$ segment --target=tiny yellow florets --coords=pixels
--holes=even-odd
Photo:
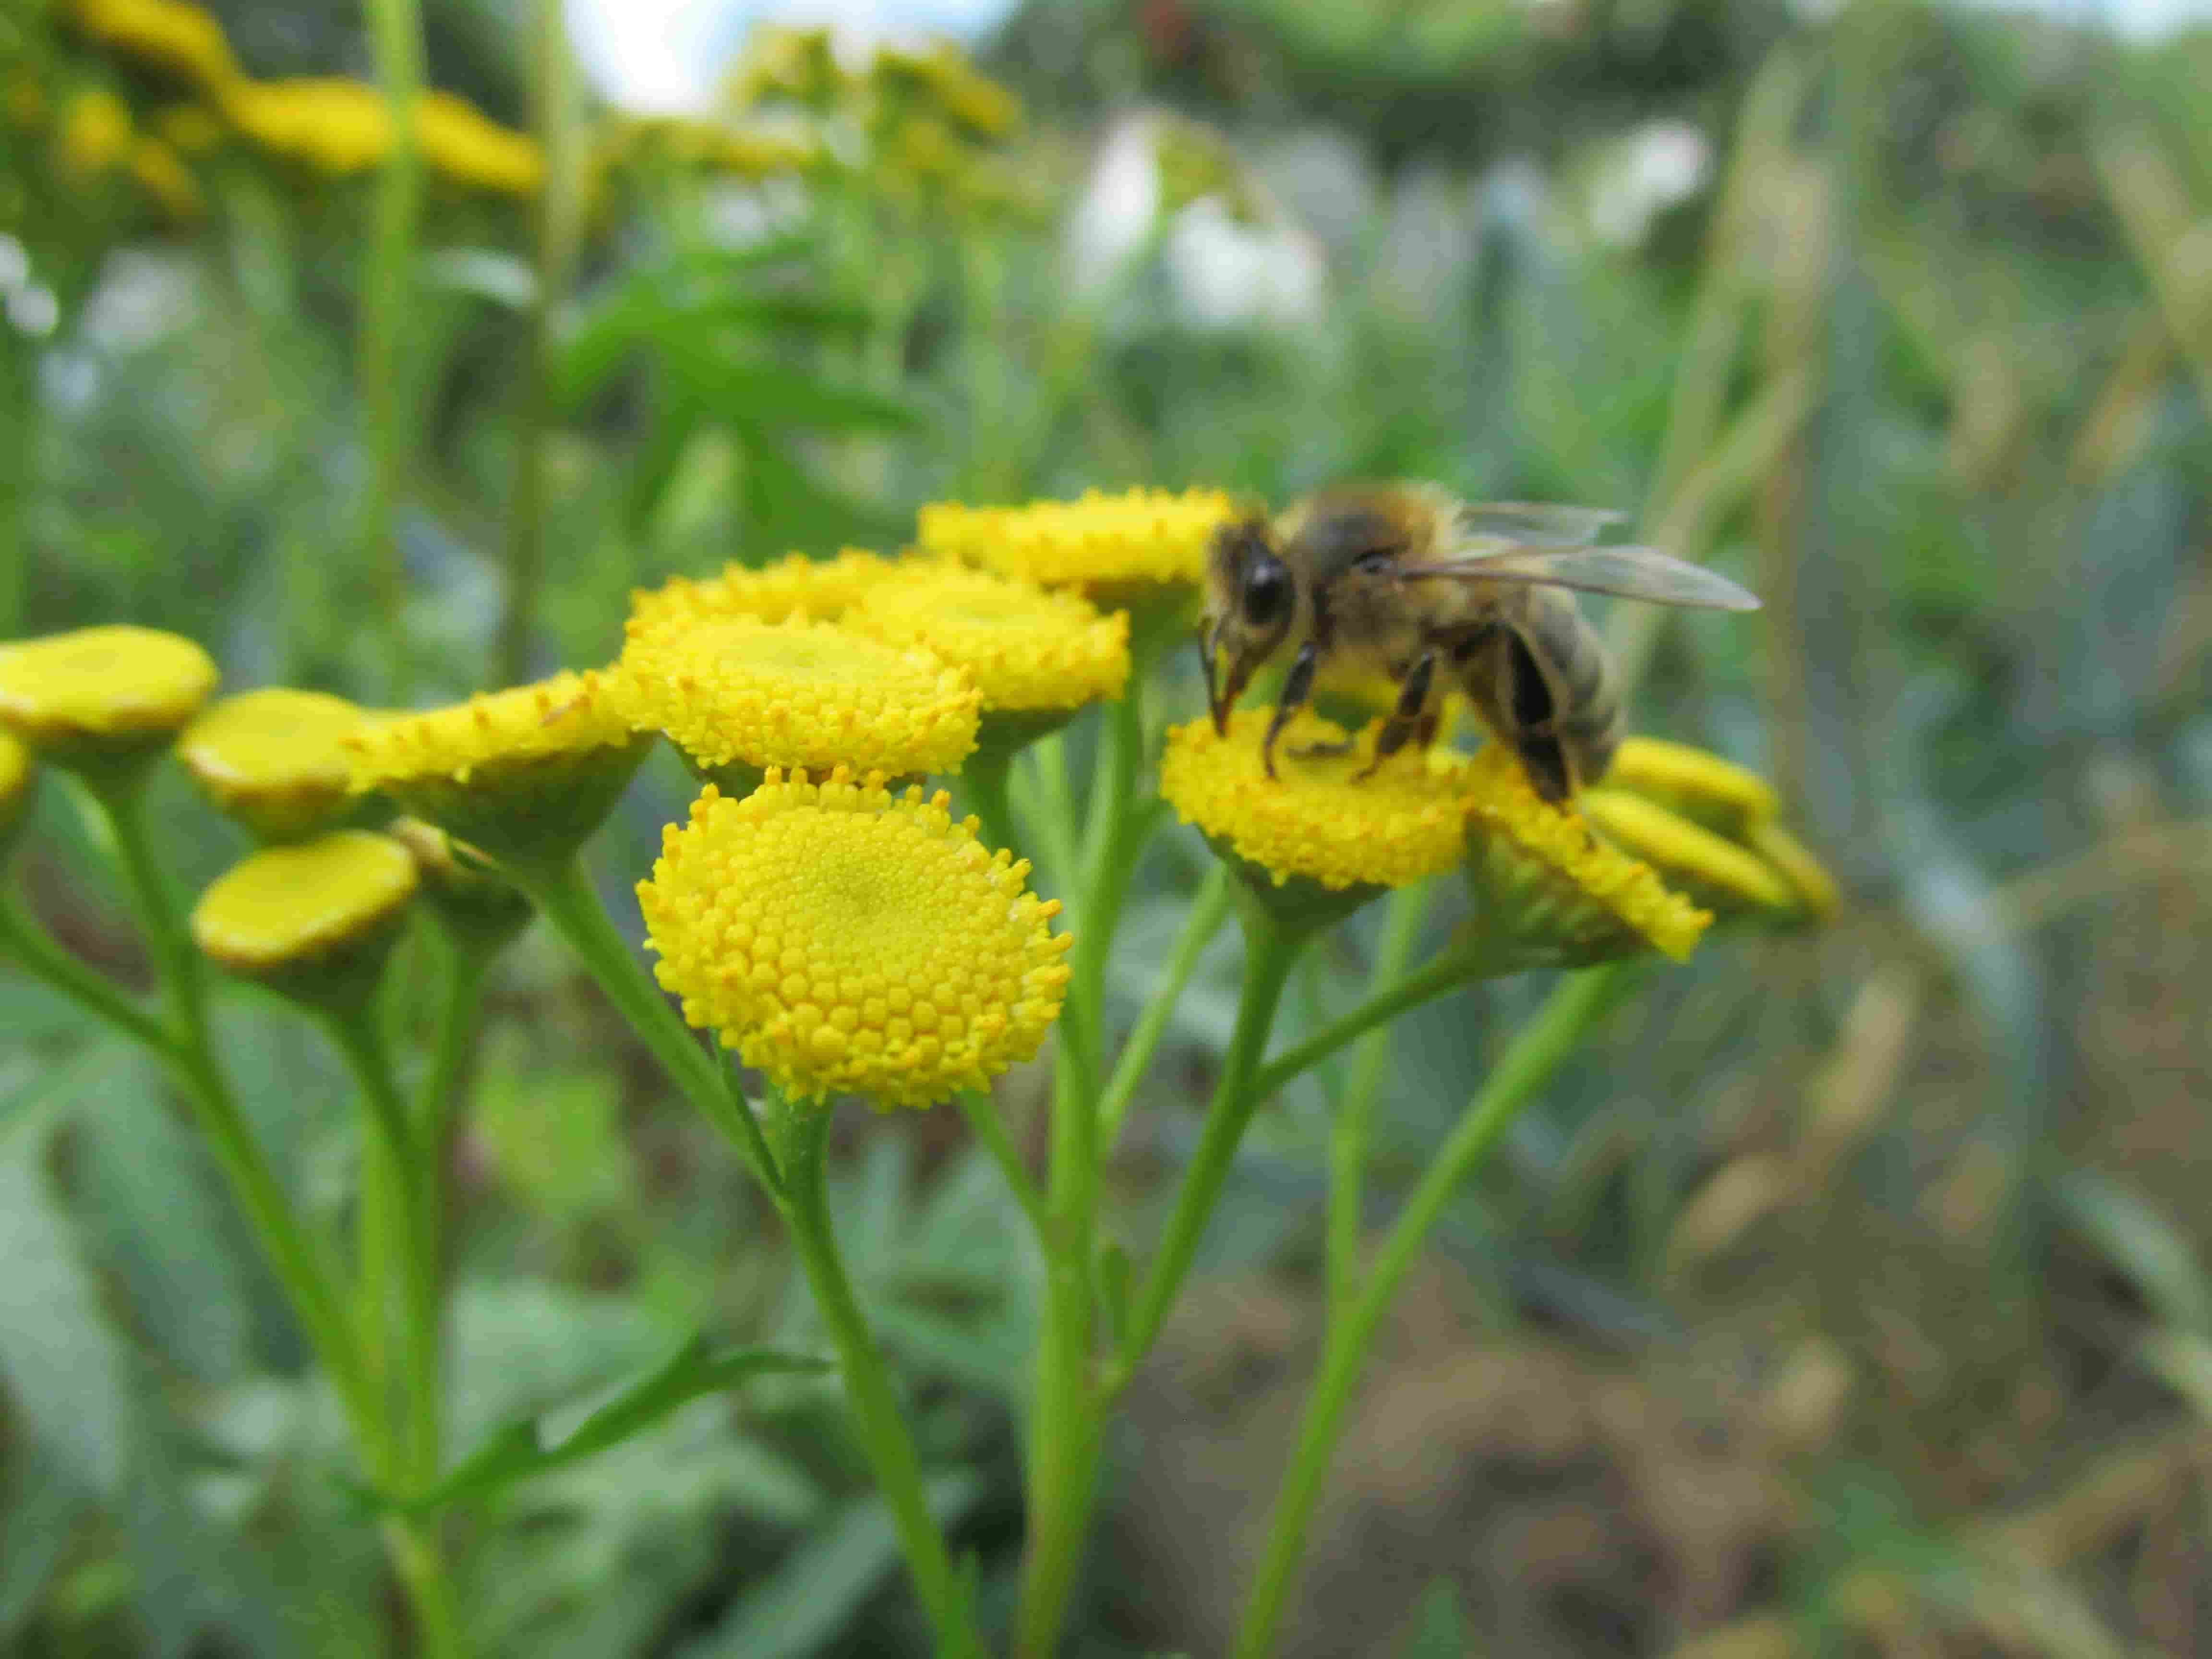
[[[793,1097],[859,1093],[884,1107],[937,1103],[1034,1055],[1064,1000],[1069,937],[1048,927],[1060,906],[1024,890],[1029,864],[984,848],[970,820],[952,818],[945,793],[891,795],[876,777],[861,785],[841,767],[823,784],[770,770],[767,782],[741,800],[708,787],[683,826],[668,826],[653,876],[637,889],[661,985],[681,997],[686,1020],[719,1031],[722,1041]]]
[[[1773,787],[1755,773],[1703,749],[1668,740],[1633,735],[1623,739],[1603,780],[1606,786],[1661,800],[1713,827],[1731,830],[1772,817],[1779,808]]]
[[[1346,755],[1300,757],[1300,748],[1343,740],[1342,728],[1308,714],[1294,720],[1276,746],[1277,778],[1269,781],[1261,763],[1261,738],[1273,710],[1255,706],[1236,711],[1225,739],[1206,720],[1171,729],[1161,765],[1161,790],[1180,817],[1280,884],[1296,876],[1332,889],[1407,885],[1450,869],[1461,860],[1468,802],[1460,775],[1425,767],[1414,755],[1392,760],[1370,777],[1352,781],[1371,759],[1373,726]]]
[[[599,673],[562,672],[545,681],[474,697],[462,704],[368,721],[343,741],[351,757],[352,787],[356,793],[386,789],[432,779],[466,784],[483,770],[514,763],[632,744],[634,733],[607,694],[606,678]]]
[[[924,507],[919,519],[919,544],[924,550],[983,566],[1005,575],[1048,586],[1078,586],[1094,592],[1198,583],[1203,577],[1206,549],[1215,530],[1235,514],[1234,502],[1221,490],[1193,489],[1181,494],[1142,489],[1113,495],[1093,491],[1073,501],[1042,501],[1018,507],[974,507],[948,501]]]
[[[1736,909],[1753,905],[1785,913],[1799,908],[1799,899],[1787,879],[1757,856],[1702,825],[1653,800],[1618,789],[1594,787],[1577,798],[1582,815],[1614,844],[1657,867],[1675,882],[1717,907]]]
[[[651,740],[635,732],[609,697],[605,675],[564,672],[545,681],[477,697],[465,703],[416,714],[372,720],[343,740],[352,761],[351,787],[356,793],[374,790],[504,862],[533,862],[565,858],[596,829],[627,784]]]
[[[866,550],[848,550],[828,560],[794,553],[757,568],[732,563],[716,576],[704,579],[674,578],[658,588],[635,590],[631,596],[631,629],[740,616],[770,623],[795,619],[836,623],[890,568],[893,562]]]
[[[1518,760],[1503,744],[1486,744],[1463,768],[1473,804],[1469,829],[1470,876],[1480,883],[1510,868],[1516,880],[1556,890],[1554,898],[1592,906],[1676,960],[1686,958],[1712,917],[1669,889],[1650,866],[1600,840],[1572,809],[1553,806],[1536,794]],[[1431,767],[1463,770],[1455,757],[1433,756]]]
[[[234,973],[258,979],[282,979],[376,941],[395,924],[416,889],[416,861],[404,847],[386,836],[360,830],[341,830],[313,841],[262,849],[242,860],[209,886],[191,915],[192,938],[207,956]]]
[[[981,699],[970,677],[921,650],[896,648],[836,626],[798,622],[768,623],[741,616],[633,626],[611,683],[617,704],[636,728],[665,732],[702,767],[805,766],[824,771],[841,764],[896,775],[955,771],[975,744]]]
[[[161,745],[193,719],[218,681],[216,665],[198,644],[179,635],[130,625],[105,625],[0,646],[0,719],[35,750],[61,762],[125,754]]]
[[[965,669],[975,678],[987,715],[994,712],[1072,711],[1091,702],[1121,696],[1129,672],[1128,617],[1121,611],[1103,615],[1084,599],[945,562],[915,560],[896,566],[862,593],[845,618],[845,625],[893,647],[925,648],[949,665]]]
[[[349,804],[350,761],[343,742],[369,718],[353,703],[325,693],[284,688],[267,688],[223,699],[193,720],[179,742],[179,759],[222,811],[244,823],[264,842],[296,840],[319,832],[344,813]]]

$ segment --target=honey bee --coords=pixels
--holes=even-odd
[[[1597,546],[1597,538],[1622,515],[1599,509],[1533,504],[1463,502],[1432,484],[1389,484],[1342,488],[1302,502],[1272,523],[1256,516],[1224,526],[1209,548],[1206,606],[1200,641],[1212,717],[1225,737],[1230,709],[1256,671],[1294,640],[1298,642],[1261,750],[1270,779],[1276,740],[1295,711],[1307,702],[1323,663],[1380,671],[1400,688],[1363,779],[1409,741],[1424,749],[1435,738],[1443,697],[1454,687],[1466,693],[1491,735],[1514,751],[1539,794],[1558,804],[1605,774],[1625,723],[1616,674],[1601,635],[1579,611],[1573,589],[1691,608],[1756,610],[1758,599],[1729,580],[1645,546]]]

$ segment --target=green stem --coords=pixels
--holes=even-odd
[[[1334,1115],[1330,1144],[1326,1257],[1327,1304],[1332,1319],[1340,1316],[1350,1296],[1361,1236],[1364,1182],[1373,1111],[1391,1051],[1386,1030],[1377,1026],[1360,1040],[1350,1079]],[[1430,887],[1425,884],[1397,890],[1390,900],[1370,976],[1370,996],[1387,989],[1402,976],[1417,945],[1429,909]]]
[[[173,1063],[178,1056],[167,1029],[106,977],[57,944],[14,896],[0,896],[0,954],[13,958],[28,975],[74,1003],[88,1014]]]
[[[1040,807],[1043,848],[1055,879],[1062,891],[1071,890],[1080,874],[1080,854],[1076,836],[1076,814],[1069,785],[1065,732],[1050,733],[1030,748],[1036,796]]]
[[[1552,1077],[1607,1006],[1626,969],[1608,966],[1575,974],[1559,983],[1533,1023],[1520,1033],[1428,1167],[1392,1228],[1355,1304],[1330,1327],[1316,1383],[1306,1407],[1291,1463],[1276,1501],[1262,1559],[1233,1651],[1235,1659],[1260,1659],[1271,1651],[1303,1552],[1311,1516],[1334,1452],[1346,1411],[1378,1324],[1441,1212],[1530,1099]]]
[[[1044,1196],[1037,1188],[1009,1136],[990,1096],[977,1091],[961,1091],[956,1097],[958,1109],[994,1164],[1029,1220],[1041,1244],[1049,1244],[1051,1225]]]
[[[425,1208],[433,1231],[429,1244],[432,1261],[442,1281],[450,1271],[452,1218],[449,1214],[455,1140],[462,1121],[462,1103],[479,1028],[490,955],[456,938],[450,949],[448,981],[434,1038],[432,1060],[414,1110],[413,1121],[424,1158]]]
[[[724,1133],[753,1175],[771,1194],[781,1189],[776,1163],[749,1107],[726,1087],[722,1070],[646,972],[629,944],[616,929],[580,860],[573,858],[549,871],[514,870],[511,872],[687,1099]]]
[[[1255,1110],[1266,1096],[1260,1064],[1289,975],[1309,934],[1291,933],[1260,901],[1247,898],[1240,908],[1247,950],[1244,975],[1236,1025],[1197,1151],[1184,1175],[1163,1242],[1139,1293],[1131,1323],[1103,1390],[1109,1400],[1121,1393],[1149,1352],[1178,1294]]]
[[[401,1390],[404,1431],[392,1437],[405,1448],[405,1482],[410,1488],[425,1486],[435,1477],[441,1455],[443,1389],[441,1311],[423,1157],[368,1001],[331,1012],[324,1023],[356,1079],[366,1109],[362,1197],[388,1236],[364,1240],[376,1253],[362,1262],[366,1301],[380,1330],[396,1290],[401,1310]]]
[[[979,750],[964,763],[959,779],[967,804],[980,820],[982,837],[990,850],[1009,849],[1019,858],[1026,852],[1024,839],[1018,832],[1009,790],[1013,750]]]
[[[574,241],[569,202],[569,154],[575,123],[571,60],[565,33],[562,0],[538,0],[535,21],[534,114],[543,170],[534,207],[536,275],[526,327],[519,414],[515,431],[515,465],[506,539],[507,588],[495,665],[500,684],[514,685],[530,679],[530,650],[544,577],[549,431],[552,423],[551,370],[555,325],[565,290]]]
[[[166,877],[151,844],[143,799],[152,769],[150,763],[138,763],[106,775],[84,775],[82,780],[95,810],[94,823],[120,875],[127,903],[141,930],[160,983],[173,1038],[179,1045],[204,1051],[207,1042],[204,966],[183,923]]]
[[[391,124],[391,141],[379,180],[361,309],[358,372],[368,417],[370,470],[364,527],[364,548],[379,584],[391,659],[391,701],[404,701],[410,670],[404,629],[407,589],[404,559],[398,540],[398,512],[408,463],[405,380],[401,361],[408,334],[421,196],[421,162],[416,117],[424,73],[419,0],[364,0],[374,59]]]
[[[469,1645],[443,1554],[427,1523],[395,1516],[386,1519],[382,1528],[386,1548],[406,1586],[416,1618],[417,1648],[423,1659],[466,1659]]]
[[[1099,1147],[1103,1157],[1110,1158],[1119,1139],[1128,1109],[1200,957],[1227,918],[1231,903],[1231,874],[1226,864],[1216,863],[1204,881],[1187,917],[1185,927],[1165,974],[1158,981],[1121,1054],[1103,1097],[1100,1111]]]
[[[1329,1026],[1261,1067],[1254,1087],[1262,1099],[1273,1094],[1345,1047],[1406,1012],[1440,997],[1481,975],[1485,958],[1477,951],[1454,950],[1389,988],[1374,994]]]
[[[854,1295],[832,1228],[826,1188],[826,1153],[830,1114],[825,1107],[771,1099],[764,1105],[778,1128],[785,1176],[783,1212],[815,1298],[839,1356],[844,1386],[879,1487],[890,1508],[908,1568],[935,1637],[939,1654],[961,1656],[980,1654],[980,1644],[968,1627],[945,1540],[928,1507],[918,1453],[901,1411],[884,1360]]]
[[[25,629],[24,602],[29,590],[30,538],[27,532],[37,471],[38,440],[43,406],[37,390],[37,356],[27,341],[11,329],[0,340],[0,638],[15,638]]]

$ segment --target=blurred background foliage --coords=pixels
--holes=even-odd
[[[591,104],[550,153],[513,149],[535,106],[525,8],[489,0],[427,7],[430,83],[469,101],[432,173],[398,362],[405,446],[390,541],[381,533],[354,343],[380,128],[321,80],[369,72],[355,6],[219,0],[230,64],[148,40],[125,0],[15,0],[0,27],[0,635],[129,619],[204,639],[236,687],[279,681],[414,702],[612,652],[631,586],[727,561],[900,539],[919,503],[1201,483],[1285,499],[1344,476],[1422,475],[1472,494],[1621,506],[1650,538],[1747,579],[1770,602],[1754,623],[1613,618],[1645,730],[1706,743],[1774,774],[1849,884],[1847,920],[1818,940],[1724,939],[1645,984],[1467,1195],[1364,1391],[1319,1529],[1293,1653],[2212,1653],[2212,1226],[2201,1194],[2212,1145],[2212,31],[2129,40],[2039,14],[1909,4],[1036,0],[976,50],[829,52],[816,36],[757,33],[708,111],[629,117]],[[52,1655],[380,1653],[392,1630],[327,1401],[198,1148],[137,1060],[13,977],[0,990],[0,1644]],[[670,1100],[556,952],[528,940],[501,976],[465,1158],[455,1442],[585,1403],[702,1329],[804,1345],[811,1315],[730,1159]],[[506,1654],[745,1656],[921,1651],[860,1456],[820,1383],[776,1377],[497,1500],[463,1540],[484,1642]],[[1208,1246],[1210,1277],[1133,1400],[1074,1650],[1211,1653],[1224,1643],[1314,1350],[1327,1079],[1305,1082],[1265,1119]],[[947,1115],[852,1123],[839,1201],[859,1275],[909,1377],[945,1511],[1002,1607],[1019,1533],[1012,1400],[1035,1302],[1003,1197]],[[309,1208],[338,1201],[348,1107],[331,1059],[283,1012],[244,997],[224,1011],[245,1095]],[[1407,1183],[1539,986],[1510,982],[1425,1010],[1393,1037],[1383,1169]],[[1235,1002],[1233,946],[1195,980],[1120,1170],[1120,1202],[1140,1213],[1182,1158]],[[78,950],[128,972],[134,946],[57,791],[17,867],[33,906]],[[1145,866],[1115,981],[1133,1017],[1205,862],[1180,833]],[[599,852],[623,888],[685,789],[658,761]],[[172,778],[164,820],[177,868],[197,885],[235,854],[235,837]],[[1309,1022],[1353,995],[1374,949],[1374,916],[1338,936],[1299,994]],[[534,626],[501,629],[519,511],[543,527]]]

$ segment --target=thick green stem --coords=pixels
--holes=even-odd
[[[1066,732],[1058,731],[1040,739],[1029,749],[1035,793],[1037,800],[1043,850],[1060,891],[1071,891],[1080,876],[1080,851],[1077,838],[1076,811],[1069,786]]]
[[[106,976],[57,944],[14,896],[0,895],[0,956],[15,961],[27,974],[78,1006],[82,1010],[173,1063],[176,1058],[175,1046],[164,1026]]]
[[[1360,1039],[1352,1075],[1333,1118],[1329,1156],[1326,1257],[1327,1304],[1332,1319],[1340,1317],[1350,1294],[1361,1235],[1364,1185],[1373,1110],[1391,1050],[1386,1030],[1378,1026]],[[1403,975],[1420,936],[1429,908],[1430,890],[1426,884],[1399,890],[1391,896],[1370,976],[1370,997],[1386,990]]]
[[[1233,1651],[1236,1659],[1261,1659],[1271,1651],[1303,1553],[1307,1530],[1376,1330],[1442,1210],[1536,1092],[1548,1081],[1611,1001],[1624,968],[1608,966],[1578,973],[1559,982],[1533,1023],[1520,1033],[1429,1166],[1394,1224],[1352,1306],[1330,1326],[1316,1381],[1304,1412],[1291,1467],[1277,1498],[1260,1568]]]
[[[1231,902],[1231,874],[1227,866],[1217,862],[1205,879],[1186,919],[1184,930],[1166,971],[1159,981],[1122,1049],[1102,1099],[1098,1143],[1102,1157],[1111,1158],[1131,1104],[1200,959],[1227,918]]]
[[[1048,1244],[1051,1234],[1049,1213],[1043,1194],[1040,1192],[1006,1131],[990,1095],[978,1091],[963,1091],[956,1097],[957,1107],[979,1142],[985,1149],[1029,1220],[1041,1245]]]
[[[555,327],[574,246],[570,200],[570,148],[574,128],[574,78],[565,30],[563,0],[536,0],[534,68],[534,118],[543,172],[533,208],[537,276],[526,320],[518,416],[514,431],[515,466],[506,538],[506,592],[495,665],[500,684],[514,685],[531,679],[531,646],[544,577],[549,431],[552,422],[550,374]]]
[[[82,781],[96,811],[94,819],[123,884],[126,902],[139,927],[157,975],[173,1039],[180,1045],[204,1052],[207,1045],[204,965],[186,931],[166,876],[152,848],[143,798],[151,776],[151,763],[134,763],[125,769],[103,776],[87,775]]]
[[[361,303],[357,369],[368,425],[369,477],[363,527],[364,550],[378,582],[390,657],[390,701],[404,702],[411,671],[404,629],[407,586],[404,558],[398,539],[398,513],[409,463],[404,354],[413,292],[413,262],[420,216],[421,165],[416,117],[424,75],[419,0],[364,0],[378,76],[389,113],[391,140],[379,180]]]
[[[395,1516],[386,1519],[382,1528],[386,1549],[408,1590],[416,1620],[417,1648],[422,1659],[465,1659],[471,1649],[441,1551],[427,1523]]]
[[[1266,1095],[1260,1086],[1261,1061],[1286,981],[1309,933],[1289,932],[1261,901],[1247,898],[1241,909],[1246,946],[1246,962],[1237,1022],[1198,1147],[1182,1180],[1163,1241],[1138,1297],[1131,1322],[1103,1389],[1109,1401],[1122,1392],[1150,1351],[1178,1295],[1254,1112]]]
[[[448,979],[434,1039],[431,1064],[424,1078],[412,1120],[424,1158],[425,1207],[432,1229],[430,1256],[442,1281],[452,1272],[452,1186],[455,1140],[463,1118],[463,1098],[473,1057],[490,959],[489,953],[457,939],[450,951]]]
[[[724,1133],[754,1176],[771,1194],[779,1189],[776,1165],[750,1109],[726,1087],[722,1069],[649,977],[629,944],[616,929],[580,860],[573,858],[550,871],[514,871],[514,876],[687,1099]]]
[[[979,1655],[981,1644],[969,1626],[944,1536],[928,1507],[920,1459],[890,1379],[889,1371],[851,1286],[834,1233],[827,1200],[826,1156],[830,1114],[825,1107],[771,1099],[765,1106],[777,1127],[785,1177],[783,1212],[812,1292],[839,1356],[843,1383],[879,1487],[890,1509],[908,1565],[942,1656]]]

